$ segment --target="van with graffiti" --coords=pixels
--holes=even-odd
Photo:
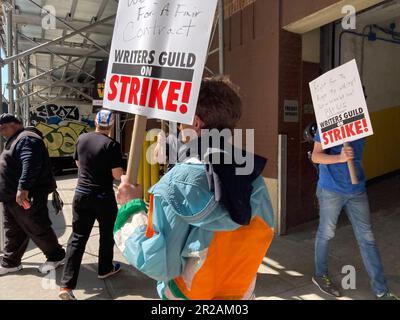
[[[67,105],[49,104],[40,106],[31,110],[30,115],[31,124],[43,133],[45,144],[49,152],[53,164],[56,171],[59,171],[64,168],[69,167],[73,164],[72,158],[75,151],[75,145],[78,137],[83,133],[93,131],[95,127],[94,123],[95,113],[93,113],[93,106],[88,104],[78,105]]]

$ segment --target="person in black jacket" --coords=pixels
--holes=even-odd
[[[65,257],[65,251],[58,242],[57,237],[51,226],[47,204],[49,194],[56,189],[56,183],[51,170],[49,155],[42,138],[35,130],[25,129],[19,120],[11,114],[0,114],[0,134],[7,140],[3,151],[0,157],[0,200],[3,204],[5,236],[6,240],[3,257],[0,264],[0,275],[18,271],[22,269],[21,260],[25,252],[30,238],[40,248],[47,258],[46,262],[38,268],[40,272],[45,273],[62,265]]]

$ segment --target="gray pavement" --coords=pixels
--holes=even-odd
[[[290,235],[275,239],[259,270],[256,292],[257,299],[264,300],[294,299],[311,300],[331,299],[319,291],[311,282],[313,270],[314,240],[317,226],[314,222],[293,230]],[[97,265],[99,232],[97,224],[93,230],[86,249],[79,277],[78,288],[74,291],[78,299],[96,300],[109,299],[158,299],[155,288],[155,282],[128,265],[119,251],[115,248],[115,260],[122,263],[123,271],[113,278],[104,281],[97,278]],[[400,239],[399,235],[400,225],[400,179],[398,175],[373,184],[369,188],[375,234],[389,283],[394,292],[400,293]],[[31,242],[23,260],[23,270],[16,274],[0,277],[0,299],[27,300],[40,300],[57,299],[58,287],[61,270],[57,270],[54,278],[52,275],[44,276],[37,272],[37,268],[45,259],[42,253]],[[356,268],[356,280],[357,290],[345,290],[343,300],[374,299],[369,282],[363,267],[361,258],[352,229],[344,216],[340,222],[336,237],[331,243],[330,270],[335,280],[340,284],[344,275],[341,274],[342,266],[351,265]],[[55,229],[61,243],[65,248],[71,231],[71,204],[77,177],[73,175],[58,178],[59,191],[65,203],[64,214],[59,216],[51,215]]]

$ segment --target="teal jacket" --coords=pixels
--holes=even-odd
[[[154,186],[149,191],[151,196],[149,213],[141,200],[133,200],[120,209],[114,231],[116,245],[123,253],[128,262],[143,273],[160,282],[159,291],[161,297],[166,297],[165,291],[170,285],[172,280],[185,274],[188,268],[194,270],[188,264],[197,264],[197,272],[207,258],[207,250],[212,242],[216,232],[228,232],[237,230],[242,227],[233,221],[224,206],[215,201],[213,193],[209,191],[208,183],[203,164],[178,164],[169,172]],[[251,198],[251,205],[253,213],[253,218],[257,216],[272,230],[274,223],[273,212],[269,195],[263,179],[260,175],[253,183],[253,190]],[[193,257],[197,258],[194,262]]]

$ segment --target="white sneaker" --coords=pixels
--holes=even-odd
[[[21,270],[22,270],[22,265],[17,266],[19,267],[10,268],[4,267],[0,265],[0,275],[7,275],[5,274],[17,272]]]
[[[38,267],[38,271],[43,274],[47,274],[48,273],[52,270],[54,270],[61,266],[65,264],[66,260],[65,258],[62,260],[54,262],[48,261],[47,261],[40,266]]]

